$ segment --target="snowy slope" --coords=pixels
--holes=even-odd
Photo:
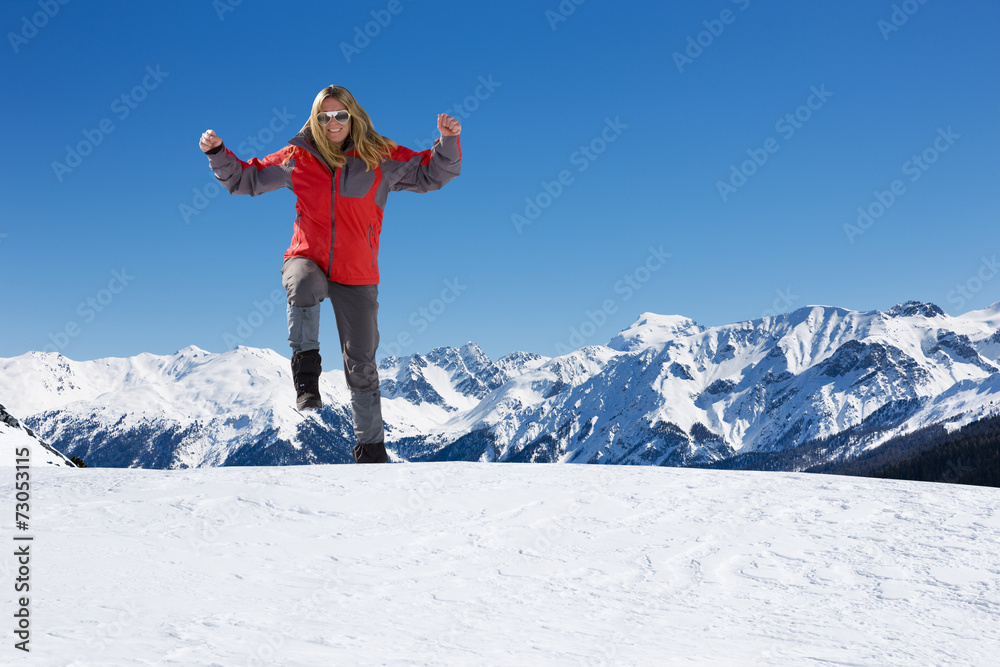
[[[4,406],[0,404],[0,467],[28,466],[29,469],[38,466],[63,466],[76,467],[68,458],[47,443],[39,440],[31,429],[24,426],[12,415],[7,412]],[[26,458],[27,462],[22,461]]]
[[[842,432],[858,434],[828,456],[844,459],[902,433],[943,421],[954,428],[1000,410],[1000,304],[952,318],[932,304],[910,302],[882,311],[861,312],[826,306],[808,306],[784,315],[708,328],[687,318],[646,313],[604,345],[593,345],[553,359],[520,351],[493,362],[474,343],[381,361],[380,374],[388,444],[395,460],[547,461],[688,466],[722,461],[742,452],[778,452]],[[0,396],[47,440],[92,465],[159,468],[347,462],[353,439],[349,394],[334,354],[327,355],[321,389],[326,407],[321,413],[303,415],[295,411],[288,359],[273,351],[242,347],[216,355],[192,347],[171,355],[75,362],[56,354],[32,353],[0,361]]]
[[[600,665],[992,665],[1000,642],[1000,493],[998,489],[783,473],[748,473],[622,466],[451,463],[411,465],[212,468],[192,470],[42,469],[33,476],[32,634],[31,665],[321,665],[325,664]],[[6,641],[0,663],[24,660]],[[8,551],[0,561],[9,582],[14,560]],[[12,480],[3,480],[3,494],[12,496]]]

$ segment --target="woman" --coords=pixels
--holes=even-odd
[[[322,408],[318,385],[321,366],[318,337],[320,303],[327,297],[333,303],[347,382],[350,389],[356,439],[353,453],[356,463],[387,462],[375,353],[378,345],[378,247],[387,193],[397,190],[424,192],[438,189],[461,173],[460,122],[444,113],[436,119],[441,137],[431,149],[416,153],[376,133],[369,117],[346,88],[331,85],[316,95],[308,121],[286,147],[264,158],[243,162],[227,149],[213,130],[207,130],[199,141],[217,178],[231,193],[255,195],[288,186],[297,197],[294,233],[281,271],[288,298],[289,343],[293,350],[291,366],[299,410]]]

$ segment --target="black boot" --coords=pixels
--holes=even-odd
[[[319,378],[321,371],[321,357],[317,349],[303,352],[297,351],[293,353],[291,363],[293,382],[296,389],[297,399],[297,406],[298,410],[315,409],[321,409],[323,406],[319,390]]]
[[[384,446],[384,441],[374,443],[366,444],[359,443],[353,447],[353,455],[356,463],[386,463],[388,460],[388,456]]]

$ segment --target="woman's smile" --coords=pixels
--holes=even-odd
[[[350,131],[353,120],[349,119],[346,123],[341,124],[336,120],[331,118],[325,128],[328,139],[335,144],[339,146],[350,136]],[[342,110],[346,110],[346,108],[340,101],[333,97],[328,97],[323,102],[321,106],[321,110],[330,112]]]

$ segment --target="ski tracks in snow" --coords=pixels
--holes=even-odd
[[[1000,520],[997,489],[789,474],[574,465],[441,463],[380,466],[309,466],[182,470],[51,469],[36,472],[36,572],[44,584],[33,597],[33,656],[42,664],[189,665],[356,664],[584,664],[839,665],[988,664],[1000,638]]]

